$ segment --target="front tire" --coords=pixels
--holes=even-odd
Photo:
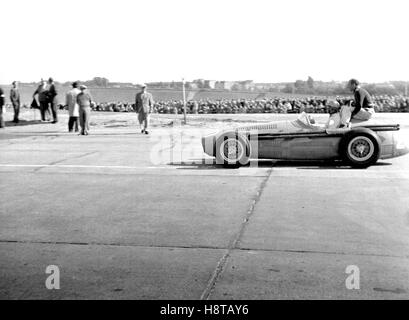
[[[216,164],[222,164],[226,167],[237,167],[246,165],[249,163],[250,149],[249,144],[247,139],[237,133],[231,132],[223,135],[217,139],[215,148],[216,154]]]
[[[380,141],[377,135],[372,131],[368,129],[364,128],[359,128],[351,131],[346,134],[341,142],[340,153],[346,163],[354,167],[361,168],[366,168],[376,163],[379,158],[380,154]]]

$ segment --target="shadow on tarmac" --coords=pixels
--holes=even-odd
[[[366,170],[361,168],[355,168],[344,164],[340,161],[308,160],[309,161],[303,160],[292,161],[284,160],[251,160],[249,165],[242,167],[244,168],[255,169],[259,168],[284,167],[290,167],[303,170],[330,169],[355,169]],[[193,159],[188,162],[172,162],[167,165],[178,167],[179,170],[207,170],[228,169],[221,164],[216,164],[216,160],[202,159]],[[389,166],[391,163],[379,161],[374,166]],[[235,167],[231,167],[230,169],[238,169]]]
[[[6,123],[6,127],[23,126],[33,125],[37,124],[41,124],[52,123],[50,122],[43,122],[40,120],[19,120],[18,124],[12,121],[7,121]]]

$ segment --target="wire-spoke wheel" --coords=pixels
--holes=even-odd
[[[368,137],[360,136],[359,136],[354,138],[349,142],[348,147],[348,151],[350,155],[351,158],[355,161],[360,161],[358,162],[367,161],[373,155],[374,151],[374,144]]]
[[[249,161],[249,145],[247,139],[246,139],[235,133],[227,133],[219,138],[216,144],[216,159],[217,163],[222,164],[226,166],[235,167],[242,165],[246,165]]]
[[[341,144],[341,154],[346,161],[351,165],[355,167],[359,167],[363,168],[375,164],[379,158],[380,154],[380,142],[378,136],[372,131],[366,128],[360,128],[356,130],[353,130],[345,135]]]
[[[242,142],[235,138],[227,138],[222,142],[220,146],[221,150],[221,154],[223,158],[224,161],[237,162],[238,162],[241,157],[242,157],[245,150],[243,145]]]

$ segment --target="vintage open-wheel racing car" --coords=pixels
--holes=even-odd
[[[400,156],[409,153],[409,149],[399,131],[399,124],[383,124],[377,123],[373,120],[363,121],[351,121],[350,127],[344,128],[328,129],[325,124],[315,124],[311,116],[303,112],[295,121],[279,121],[238,127],[234,129],[225,130],[202,137],[202,145],[205,153],[216,158],[216,163],[234,167],[248,164],[251,159],[311,160],[341,160],[344,164],[363,168],[373,165],[380,159],[386,159]]]

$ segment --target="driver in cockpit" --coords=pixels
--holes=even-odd
[[[327,107],[329,107],[328,111],[330,116],[326,124],[326,128],[329,129],[333,129],[340,128],[341,124],[341,116],[342,108],[338,102],[334,100],[331,100],[327,102]]]

